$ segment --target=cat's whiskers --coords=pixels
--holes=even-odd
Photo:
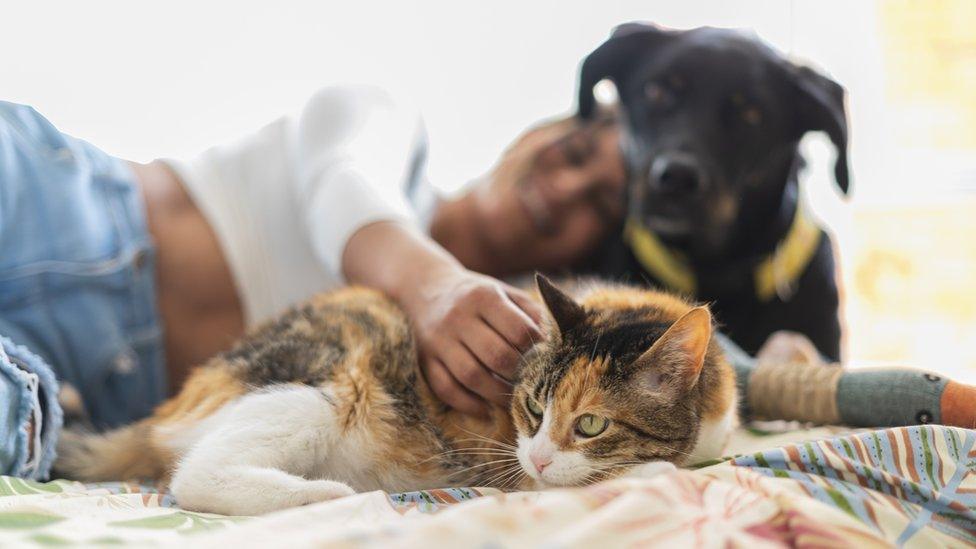
[[[496,460],[477,464],[457,470],[451,473],[449,477],[460,475],[478,468],[490,466],[494,465],[495,466],[488,470],[479,472],[482,474],[487,474],[495,469],[503,467],[507,468],[512,466],[512,463],[519,460],[511,458],[509,459]]]
[[[581,481],[581,486],[588,486],[610,478],[605,476],[607,471],[605,466],[598,466],[588,465],[589,471]]]
[[[676,449],[668,446],[661,445],[665,450],[678,454],[679,454],[690,457],[694,457],[695,456],[691,453],[679,450]]]
[[[517,470],[521,470],[521,466],[520,463],[514,462],[513,463],[507,464],[504,468],[497,472],[495,476],[490,477],[492,481],[496,481],[500,478],[504,477],[508,473]]]
[[[467,446],[461,449],[484,450],[511,452],[515,452],[517,448],[516,446],[497,446],[499,447],[491,446]],[[456,439],[454,443],[469,443],[482,444],[487,441],[475,439]]]
[[[592,366],[592,364],[596,357],[596,354],[600,340],[603,334],[603,329],[597,335],[589,361],[588,366]]]
[[[513,470],[513,464],[503,464],[501,465],[496,465],[489,469],[474,471],[470,471],[463,475],[453,474],[446,477],[447,481],[453,484],[460,484],[470,486],[494,486],[494,483],[484,480],[487,478],[493,479],[498,478],[507,474]]]
[[[506,445],[504,446],[472,446],[467,449],[476,449],[491,450],[504,451],[515,452],[518,447]],[[464,442],[481,444],[488,441],[476,439],[456,439],[455,442],[460,443]]]
[[[495,486],[501,486],[517,473],[523,469],[519,466],[509,465],[508,467],[500,471],[488,481]]]
[[[497,458],[497,461],[515,461],[519,459],[513,456],[501,454],[465,454],[468,455],[472,455],[493,458]],[[491,463],[496,460],[494,460],[488,462],[487,463]],[[482,462],[483,463],[487,462]]]
[[[455,424],[457,428],[477,438],[484,442],[487,442],[495,444],[499,446],[508,448],[515,449],[517,446],[510,444],[491,438],[469,430]]]
[[[518,485],[526,476],[525,472],[520,468],[518,470],[498,482],[498,486],[504,491],[507,491],[518,486]]]
[[[503,449],[485,448],[459,448],[437,453],[417,463],[422,464],[437,459],[450,457],[485,456],[512,457],[516,455],[513,451]]]
[[[521,481],[523,479],[528,476],[524,469],[520,468],[519,467],[518,474],[514,478],[513,482],[517,483]]]
[[[444,455],[467,455],[490,456],[513,457],[516,455],[513,451],[477,448],[470,448],[468,449],[460,449],[443,454]]]
[[[608,474],[615,473],[621,469],[626,468],[642,465],[648,462],[629,462],[625,463],[612,464],[604,467],[600,470],[601,473]]]
[[[514,466],[510,465],[509,466],[488,472],[483,472],[470,481],[479,486],[483,486],[496,487],[495,480],[508,474],[514,470]]]
[[[460,448],[454,448],[435,454],[435,457],[449,454],[466,453],[492,453],[504,455],[515,455],[515,450],[504,448],[482,447],[462,447]]]
[[[599,475],[603,472],[597,469],[595,469],[585,476],[584,476],[579,485],[584,487],[591,486],[600,482],[603,480]]]
[[[484,481],[484,484],[488,486],[495,486],[503,480],[507,479],[514,474],[522,471],[521,466],[517,464],[509,466],[493,476]]]
[[[447,455],[434,456],[417,462],[418,466],[425,463],[439,459],[462,458],[497,458],[509,458],[510,456],[503,454],[451,454]]]

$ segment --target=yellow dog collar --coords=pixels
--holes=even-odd
[[[789,230],[773,252],[761,260],[753,271],[754,289],[759,302],[769,302],[775,295],[786,301],[795,290],[796,283],[814,256],[822,238],[822,232],[802,207],[798,206]],[[688,295],[696,295],[697,281],[694,273],[686,258],[681,254],[667,247],[656,235],[634,219],[629,219],[625,225],[624,237],[641,266],[669,289]]]

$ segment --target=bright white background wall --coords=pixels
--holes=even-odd
[[[439,187],[452,190],[487,169],[499,151],[530,122],[572,109],[577,63],[620,22],[648,19],[677,28],[704,25],[750,27],[785,51],[816,61],[852,89],[855,126],[870,115],[871,95],[878,93],[872,4],[835,1],[795,2],[779,0],[736,2],[714,1],[663,2],[646,0],[586,2],[503,0],[477,3],[453,1],[417,2],[229,1],[35,0],[6,3],[0,22],[0,98],[32,104],[64,130],[95,143],[113,154],[136,160],[187,155],[250,130],[284,112],[296,109],[316,87],[344,81],[374,81],[408,91],[422,104],[432,141],[432,178]],[[830,217],[831,195],[817,191],[815,199]],[[873,161],[856,151],[853,156],[861,174]]]

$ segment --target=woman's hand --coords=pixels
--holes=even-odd
[[[435,394],[453,408],[472,415],[488,415],[488,403],[505,406],[510,398],[512,377],[523,353],[542,337],[540,329],[541,308],[523,292],[492,278],[469,271],[442,248],[408,224],[390,221],[374,223],[359,229],[349,240],[343,253],[343,268],[348,281],[383,290],[402,306],[412,325],[417,343],[422,371]]]
[[[423,370],[429,384],[436,395],[452,407],[473,415],[487,415],[486,401],[501,406],[507,406],[512,392],[511,381],[523,353],[542,337],[539,327],[541,311],[538,305],[525,293],[492,278],[459,268],[438,272],[429,272],[407,288],[399,299],[412,322]]]

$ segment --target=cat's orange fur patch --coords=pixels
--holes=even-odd
[[[695,307],[680,297],[671,294],[624,286],[599,286],[595,291],[583,292],[579,302],[587,308],[616,310],[624,309],[651,308],[648,314],[649,320],[674,322]],[[736,392],[734,371],[725,359],[725,354],[712,336],[707,354],[707,361],[720,366],[714,370],[718,377],[717,389],[703,393],[702,419],[717,420],[724,416],[735,398]]]
[[[601,357],[595,357],[591,360],[587,358],[580,358],[573,363],[560,383],[558,393],[562,396],[553,402],[554,410],[553,418],[559,418],[554,421],[552,432],[563,434],[553,441],[562,449],[569,449],[574,444],[573,429],[565,424],[572,422],[580,415],[586,413],[593,413],[597,415],[603,415],[603,409],[605,392],[600,387],[600,380],[608,366],[608,362]]]
[[[723,418],[733,404],[737,394],[737,390],[734,369],[728,364],[724,353],[713,339],[710,344],[706,360],[722,366],[715,369],[715,373],[718,377],[717,389],[703,394],[702,419],[717,421]]]
[[[178,422],[186,420],[198,420],[208,416],[227,403],[245,393],[248,389],[229,370],[227,366],[218,359],[214,359],[204,367],[194,370],[180,392],[174,397],[166,401],[155,410],[149,423],[158,424]]]

